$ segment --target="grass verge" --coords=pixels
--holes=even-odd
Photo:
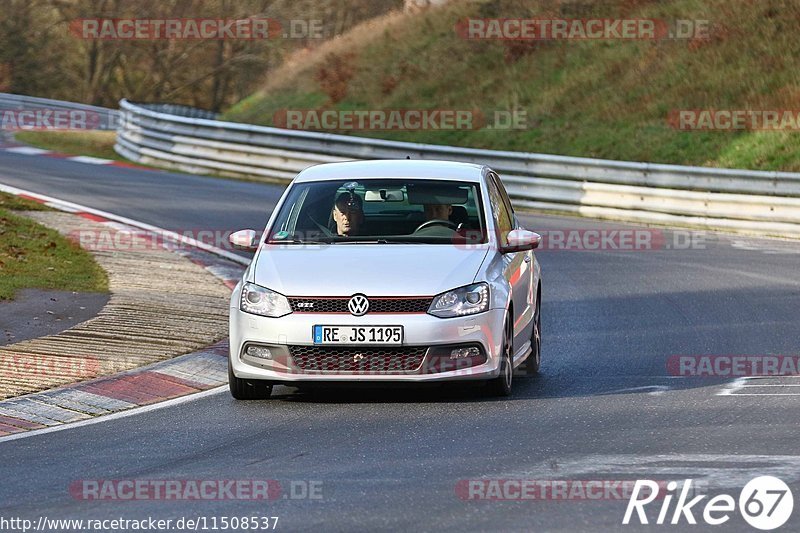
[[[16,211],[49,209],[40,204],[0,192],[0,300],[12,299],[17,290],[27,288],[52,289],[81,292],[108,292],[108,276],[87,251],[83,250],[79,245],[58,233],[14,212]]]
[[[40,148],[68,154],[82,155],[113,160],[126,161],[113,150],[117,133],[110,131],[23,131],[15,134],[15,138],[21,142]]]

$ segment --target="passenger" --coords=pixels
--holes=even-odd
[[[452,206],[448,204],[424,204],[424,208],[425,216],[427,221],[434,220],[439,220],[448,221],[453,210]]]

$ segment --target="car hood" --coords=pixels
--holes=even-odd
[[[467,249],[451,245],[357,244],[331,244],[316,248],[305,246],[266,246],[260,251],[253,268],[253,279],[255,283],[288,296],[348,296],[362,292],[368,296],[432,296],[450,289],[472,283],[488,251],[487,247]]]

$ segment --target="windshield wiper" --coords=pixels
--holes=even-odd
[[[336,241],[334,242],[345,244],[447,244],[451,242],[448,240],[412,239],[377,239],[375,240],[348,240]]]
[[[268,240],[266,244],[330,244],[335,243],[341,241],[331,240],[304,240],[293,238],[295,239]]]
[[[331,237],[325,239],[315,240],[289,239],[273,240],[265,241],[269,244],[307,244],[311,245],[326,244],[405,244],[448,244],[450,241],[446,239],[389,239],[382,238],[376,239],[365,239],[341,237]]]
[[[382,239],[374,240],[365,240],[350,239],[346,240],[338,240],[334,242],[344,244],[387,244],[387,241]]]

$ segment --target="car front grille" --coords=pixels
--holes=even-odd
[[[290,353],[295,365],[305,373],[333,373],[374,374],[406,374],[416,372],[421,366],[428,347],[355,347],[289,346]]]
[[[432,303],[433,297],[368,297],[369,307],[367,314],[382,313],[386,314],[399,313],[426,313]],[[310,313],[342,313],[349,314],[348,305],[350,297],[288,297],[293,312]]]

